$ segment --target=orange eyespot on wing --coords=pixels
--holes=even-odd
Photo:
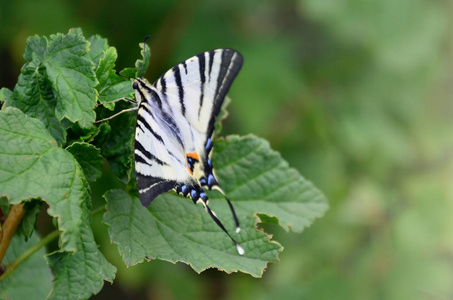
[[[195,162],[198,162],[199,160],[199,156],[197,152],[191,152],[193,153],[188,153],[186,154],[187,162],[187,167],[189,171],[190,174],[193,175],[194,166]]]
[[[199,156],[197,152],[190,152],[192,153],[187,153],[187,158],[191,158],[197,161],[201,160],[200,159]]]

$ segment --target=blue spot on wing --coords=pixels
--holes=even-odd
[[[191,195],[192,200],[196,201],[199,197],[199,193],[194,189],[192,189],[190,193]]]

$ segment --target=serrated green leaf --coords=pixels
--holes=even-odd
[[[74,28],[70,28],[68,32],[68,34],[83,35],[83,32],[81,28],[80,27],[76,27]]]
[[[45,299],[51,291],[53,275],[44,258],[45,253],[45,249],[41,248],[21,264],[10,276],[0,283],[0,296],[10,300],[23,299],[38,300]],[[2,263],[6,265],[18,257],[23,251],[39,241],[39,237],[35,234],[26,242],[19,236],[14,236],[9,246],[3,261]]]
[[[104,144],[108,137],[111,131],[111,128],[109,124],[107,123],[102,123],[98,128],[98,132],[93,138],[92,142],[96,147],[101,148]]]
[[[135,67],[136,65],[136,70],[135,77],[143,77],[145,73],[149,66],[150,59],[151,53],[149,46],[145,43],[140,43],[139,45],[141,49],[140,54],[142,55],[142,59],[138,59],[136,62]]]
[[[109,227],[110,240],[117,243],[124,262],[129,266],[141,262],[145,259],[155,258],[172,262],[183,262],[188,264],[197,272],[213,267],[229,272],[239,271],[248,273],[255,277],[260,277],[268,262],[278,260],[277,255],[282,249],[278,243],[268,241],[271,238],[261,231],[256,231],[254,227],[256,220],[252,217],[243,220],[243,229],[240,234],[233,235],[246,251],[243,256],[239,255],[235,246],[225,233],[218,227],[200,205],[194,205],[189,199],[170,194],[159,196],[148,209],[144,208],[137,197],[130,196],[121,190],[113,190],[106,193],[105,197],[107,201],[107,212],[104,216],[104,221]],[[233,228],[234,224],[230,215],[230,222],[225,222],[226,228]]]
[[[135,116],[131,113],[124,113],[108,121],[112,129],[109,135],[101,150],[102,156],[108,160],[113,172],[121,182],[127,183],[129,180],[132,167],[132,156],[135,127]],[[115,113],[125,108],[127,104],[123,102],[119,102],[116,106]]]
[[[6,106],[13,106],[18,108],[28,115],[39,119],[43,122],[47,129],[57,141],[60,146],[65,141],[66,133],[59,120],[55,117],[56,99],[53,92],[51,84],[46,75],[45,66],[37,65],[34,61],[27,64],[23,67],[13,93],[13,97],[6,104]]]
[[[216,119],[215,126],[215,131],[214,129],[215,136],[217,136],[221,133],[222,127],[222,122],[227,118],[229,113],[228,112],[227,108],[231,101],[232,100],[228,97],[226,97],[224,102],[219,113],[219,114]]]
[[[70,152],[79,163],[82,168],[85,175],[88,181],[95,181],[102,176],[103,163],[103,158],[100,154],[100,150],[93,145],[87,143],[83,143],[75,142],[65,149]]]
[[[68,143],[75,142],[73,141],[78,141],[91,142],[95,136],[99,133],[99,128],[93,125],[93,126],[85,128],[79,127],[81,126],[77,123],[72,124],[71,122],[71,127],[67,129],[68,137],[67,136]]]
[[[292,230],[296,232],[300,232],[317,218],[321,217],[328,208],[327,201],[321,192],[313,186],[311,182],[304,179],[296,170],[289,167],[287,162],[283,160],[279,153],[271,150],[269,144],[266,140],[251,135],[246,137],[230,136],[223,140],[216,141],[213,154],[213,161],[217,176],[222,187],[228,197],[234,202],[235,208],[248,214],[265,214],[269,217],[276,217],[280,226],[286,230]],[[273,218],[271,223],[276,222]]]
[[[132,98],[134,91],[132,87],[131,81],[122,81],[114,83],[109,84],[106,88],[101,91],[99,97],[99,102],[102,103],[115,100],[122,98]],[[104,108],[105,107],[109,109],[112,110],[114,106],[112,102],[111,104],[104,104]]]
[[[89,49],[88,56],[93,63],[95,67],[96,70],[100,64],[100,60],[105,56],[104,53],[108,48],[108,46],[107,39],[103,38],[98,35],[94,35],[87,39],[90,44]]]
[[[109,78],[113,75],[117,76],[113,71],[117,57],[117,53],[115,48],[111,47],[108,48],[108,49],[103,52],[103,55],[99,62],[99,64],[96,70],[96,76],[99,82],[99,90],[101,90],[107,85]]]
[[[120,74],[125,77],[130,78],[134,78],[136,77],[137,69],[135,68],[125,68],[119,72],[121,73]]]
[[[116,268],[108,262],[99,250],[95,242],[90,223],[90,213],[85,208],[82,217],[81,233],[78,238],[76,252],[55,252],[47,256],[48,264],[53,267],[55,273],[55,277],[53,289],[49,299],[87,299],[93,294],[97,293],[101,290],[105,280],[112,283],[115,276]]]
[[[0,111],[0,188],[1,194],[7,196],[11,204],[19,204],[23,199],[40,198],[46,201],[49,205],[48,214],[58,219],[58,226],[62,233],[60,237],[62,250],[75,251],[77,240],[80,234],[81,217],[82,211],[85,206],[85,202],[89,201],[89,187],[82,170],[77,162],[69,152],[58,147],[56,142],[39,120],[28,117],[17,109],[9,107],[4,111]]]
[[[17,230],[17,233],[21,235],[25,238],[26,242],[32,235],[35,230],[36,225],[37,217],[41,209],[42,203],[40,200],[33,200],[35,201],[26,202],[23,208],[27,211],[26,212]]]
[[[28,38],[27,41],[24,56],[25,61],[30,62],[35,61],[37,65],[38,64],[42,61],[45,55],[45,52],[47,48],[47,39],[44,37],[40,37],[36,35]]]
[[[117,56],[117,52],[114,47],[110,47],[105,49],[99,61],[99,63],[96,69],[96,76],[99,82],[97,89],[99,93],[99,102],[103,103],[104,107],[108,108],[110,110],[114,110],[115,103],[104,103],[111,101],[119,99],[125,97],[130,97],[134,92],[130,81],[125,79],[121,77],[116,74],[114,69]]]
[[[1,88],[0,91],[0,102],[4,102],[12,99],[13,92],[7,88]]]
[[[7,216],[10,210],[11,206],[7,198],[3,196],[0,196],[0,209],[2,210],[3,216]]]
[[[95,106],[97,97],[95,87],[97,82],[94,70],[94,65],[90,60],[86,58],[89,48],[89,43],[79,34],[59,34],[51,36],[45,54],[43,61],[49,79],[52,83],[57,98],[56,113],[57,118],[61,119],[66,118],[73,122],[79,122],[81,127],[90,127],[95,119],[95,114],[92,108]]]

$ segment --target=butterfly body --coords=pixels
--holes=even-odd
[[[224,100],[233,80],[241,68],[243,60],[239,53],[230,49],[219,49],[202,53],[178,64],[164,74],[152,85],[142,78],[138,78],[134,80],[135,97],[138,103],[138,112],[135,139],[135,164],[137,183],[140,199],[143,205],[147,206],[159,195],[172,189],[197,203],[201,202],[214,220],[230,237],[236,244],[238,251],[242,254],[243,250],[231,236],[208,206],[208,199],[204,188],[217,189],[224,194],[217,181],[211,159],[215,118],[219,113]],[[233,208],[227,197],[231,209],[239,231],[239,225]]]

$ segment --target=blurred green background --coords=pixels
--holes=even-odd
[[[22,65],[26,38],[33,34],[44,35],[67,31],[72,27],[82,27],[86,37],[98,33],[119,51],[117,68],[131,67],[139,56],[138,43],[151,34],[152,64],[146,75],[151,81],[171,66],[199,52],[222,47],[234,48],[243,54],[246,63],[231,89],[230,115],[225,123],[224,134],[256,134],[265,138],[296,168],[326,194],[331,209],[302,234],[287,233],[277,227],[265,227],[285,247],[278,264],[270,264],[262,279],[255,279],[243,274],[226,274],[212,269],[198,275],[185,265],[155,261],[125,269],[114,245],[109,244],[105,227],[98,218],[93,222],[98,242],[110,261],[118,266],[118,275],[113,285],[106,283],[103,290],[93,299],[187,299],[453,299],[453,121],[452,87],[453,37],[452,32],[453,2],[444,0],[383,0],[377,1],[337,0],[267,0],[263,1],[199,0],[186,1],[104,0],[95,1],[17,0],[0,0],[0,86],[13,88]]]

